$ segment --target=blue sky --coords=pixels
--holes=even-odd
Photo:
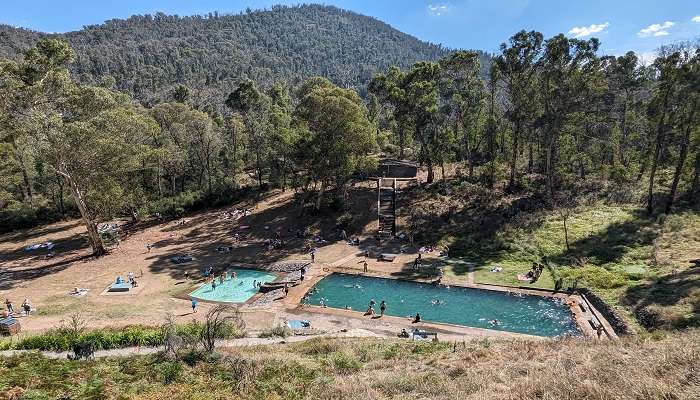
[[[562,33],[583,38],[594,36],[601,38],[604,53],[621,54],[628,50],[649,53],[662,44],[676,41],[693,39],[700,36],[700,0],[449,0],[352,0],[324,0],[323,4],[331,4],[378,18],[403,31],[422,39],[454,48],[474,48],[492,52],[513,33],[521,29],[542,31],[546,36]],[[153,13],[157,11],[181,15],[202,14],[214,11],[222,13],[236,13],[249,7],[253,9],[265,8],[275,4],[297,4],[299,1],[235,0],[75,0],[71,1],[51,0],[0,0],[0,22],[47,32],[62,32],[80,29],[83,25],[96,24],[112,18],[124,18],[134,14]]]

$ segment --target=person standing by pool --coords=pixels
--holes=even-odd
[[[382,300],[380,304],[380,317],[383,317],[385,313],[386,309],[386,304],[384,300]]]
[[[25,297],[23,304],[22,302],[22,307],[24,311],[25,315],[29,315],[31,311],[31,305],[28,299],[26,298]]]
[[[311,263],[314,263],[315,261],[315,249],[312,249],[310,255],[311,253]]]
[[[368,272],[368,264],[366,260],[363,263],[363,272],[366,273]]]
[[[191,302],[192,312],[195,313],[196,313],[197,301],[194,299],[192,299]]]

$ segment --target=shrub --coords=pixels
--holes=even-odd
[[[325,355],[339,350],[340,346],[339,342],[322,338],[318,338],[310,340],[301,343],[295,346],[296,350],[303,354],[310,355]]]
[[[280,337],[285,338],[293,334],[292,330],[286,326],[277,326],[279,327],[274,327],[263,331],[259,333],[258,337],[263,338]]]
[[[432,354],[443,351],[450,348],[450,344],[443,342],[434,342],[422,342],[416,343],[411,352],[415,354],[427,355]]]
[[[179,377],[182,371],[183,367],[179,362],[167,361],[158,365],[157,369],[158,373],[165,384],[169,384],[175,382]]]
[[[347,352],[343,351],[335,352],[330,354],[327,361],[327,365],[333,368],[335,372],[342,374],[348,374],[357,371],[361,368],[361,364],[359,360],[353,355]]]

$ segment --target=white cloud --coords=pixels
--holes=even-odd
[[[607,28],[610,24],[607,22],[600,24],[593,24],[588,26],[578,27],[574,27],[570,29],[569,34],[573,35],[574,38],[580,38],[588,36],[602,31]]]
[[[444,15],[448,12],[450,11],[450,5],[446,3],[440,3],[438,4],[428,4],[427,9],[427,13],[432,16],[440,16]]]
[[[668,29],[675,25],[675,23],[670,21],[666,21],[660,24],[652,24],[645,28],[640,30],[637,35],[641,37],[648,37],[652,36],[657,37],[669,35]]]
[[[700,15],[694,17],[690,20],[694,22],[700,23]]]

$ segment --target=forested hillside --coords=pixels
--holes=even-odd
[[[197,90],[198,102],[215,106],[244,78],[252,79],[264,88],[279,80],[294,86],[314,75],[324,76],[342,87],[364,87],[378,70],[394,65],[406,67],[417,61],[438,59],[448,53],[444,48],[421,41],[373,18],[332,7],[316,5],[294,7],[277,6],[265,11],[252,11],[237,15],[173,16],[163,14],[135,16],[125,20],[112,20],[100,25],[88,26],[81,30],[59,35],[49,35],[0,25],[0,57],[16,58],[20,50],[31,47],[40,37],[55,36],[66,39],[76,51],[75,61],[70,68],[80,82],[87,84],[112,84],[111,76],[115,81],[115,89],[129,93],[143,102],[152,103],[167,97],[175,84],[181,84]]]

